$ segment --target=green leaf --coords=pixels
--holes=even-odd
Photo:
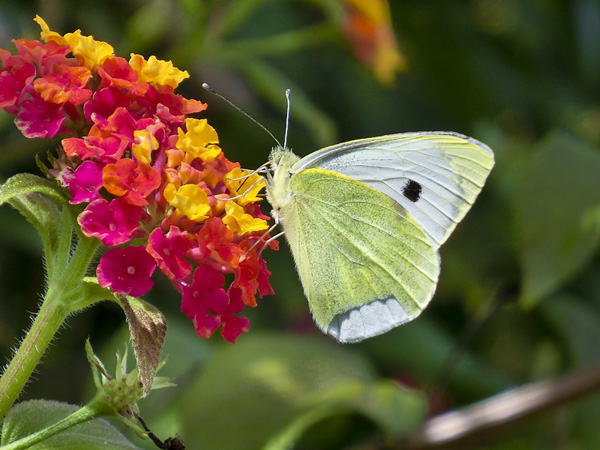
[[[376,381],[369,383],[364,380],[349,380],[340,383],[336,388],[324,393],[324,397],[295,418],[280,433],[270,440],[264,448],[266,450],[280,450],[293,448],[295,442],[308,430],[319,422],[345,414],[360,414],[371,420],[388,436],[394,438],[406,436],[420,425],[425,415],[425,406],[422,395],[400,388],[397,383],[388,380]]]
[[[84,277],[72,294],[72,297],[68,303],[69,310],[73,312],[81,310],[103,300],[109,300],[119,304],[120,305],[115,295],[108,288],[104,288],[99,285],[96,277]]]
[[[546,325],[560,338],[561,345],[571,367],[576,368],[600,364],[600,352],[598,352],[598,330],[600,330],[600,317],[597,310],[597,306],[593,303],[572,295],[563,294],[550,297],[540,305],[539,312],[546,321]]]
[[[520,302],[529,307],[570,279],[594,254],[600,241],[600,163],[600,150],[575,137],[561,133],[553,133],[540,144],[531,161],[530,167],[525,172],[516,197],[516,218],[521,237],[520,257],[523,274],[523,284]]]
[[[19,211],[36,229],[42,240],[47,260],[51,261],[50,256],[58,249],[60,233],[63,223],[63,207],[68,204],[64,193],[56,184],[48,180],[31,174],[22,173],[9,178],[0,188],[0,205],[8,203]]]
[[[138,298],[119,296],[120,302],[127,318],[131,337],[140,377],[143,387],[144,393],[147,394],[150,390],[160,362],[160,357],[166,334],[167,326],[166,321],[162,313],[156,308],[150,304]]]
[[[260,335],[246,336],[233,346],[222,346],[217,350],[196,382],[186,390],[185,397],[174,403],[184,422],[181,434],[185,441],[193,442],[198,448],[215,449],[259,449],[268,444],[271,448],[288,448],[311,427],[336,418],[342,431],[351,431],[356,415],[364,418],[379,431],[381,438],[406,436],[424,417],[425,401],[419,393],[403,389],[394,382],[377,380],[366,360],[346,347],[341,347],[327,340],[291,337],[287,335]],[[339,431],[329,430],[330,437],[340,443]]]
[[[63,450],[125,450],[140,449],[125,438],[113,425],[102,419],[94,419],[68,429],[37,444],[29,447],[33,450],[55,450],[59,448]],[[78,410],[77,406],[59,402],[46,400],[33,400],[18,404],[10,410],[3,422],[1,444],[5,445],[48,427]]]

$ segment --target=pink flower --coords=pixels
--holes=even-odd
[[[153,258],[148,254],[143,246],[131,246],[124,248],[117,248],[109,250],[103,255],[97,268],[97,276],[99,284],[103,287],[108,287],[115,293],[130,295],[136,297],[142,296],[150,290],[154,284],[151,277],[156,268],[156,264]]]
[[[226,311],[221,316],[221,320],[223,325],[220,331],[221,334],[224,339],[230,342],[235,343],[240,334],[249,331],[250,326],[250,322],[246,317],[234,316],[233,313],[240,313],[243,309],[245,305],[242,299],[242,294],[241,290],[233,287],[230,287],[228,291],[229,301],[229,305]]]
[[[107,123],[108,117],[114,113],[119,108],[124,108],[125,110],[130,106],[131,100],[126,94],[112,87],[110,88],[104,88],[95,92],[90,101],[86,102],[84,106],[85,118],[96,125],[102,125]]]
[[[114,199],[109,203],[104,199],[98,199],[88,205],[85,211],[79,215],[78,221],[84,234],[89,237],[95,237],[101,240],[104,245],[108,247],[122,244],[128,241],[135,230],[139,227],[142,211],[139,207],[129,204],[125,199]]]
[[[146,83],[138,83],[139,74],[134,70],[124,58],[114,56],[106,60],[103,65],[98,67],[98,72],[101,78],[103,79],[107,86],[129,91],[130,94],[137,95],[144,95],[150,86]]]
[[[61,126],[66,118],[62,112],[62,106],[58,104],[47,102],[38,94],[30,86],[24,90],[21,96],[26,96],[25,100],[21,101],[20,110],[14,122],[18,129],[28,138],[51,138],[58,134],[61,130]]]
[[[192,267],[191,263],[185,259],[186,252],[192,247],[192,238],[188,233],[180,231],[178,227],[172,226],[166,235],[163,234],[160,228],[155,229],[148,237],[148,244],[146,248],[149,254],[153,256],[162,272],[170,279],[184,279],[191,273]]]
[[[18,111],[18,105],[14,106],[20,98],[20,94],[27,84],[31,83],[35,75],[36,70],[34,65],[23,61],[21,57],[9,57],[1,57],[5,70],[0,73],[0,108],[4,109],[11,114],[16,115]]]
[[[228,296],[226,292],[222,287],[224,282],[224,277],[213,268],[205,265],[206,266],[199,266],[194,272],[192,284],[184,287],[181,309],[189,318],[193,320],[197,334],[202,337],[209,338],[220,325],[220,314],[224,312],[228,305]]]
[[[92,202],[100,198],[99,190],[102,186],[102,167],[101,163],[90,161],[84,161],[75,171],[72,175],[64,178],[67,183],[67,187],[72,197],[70,204],[77,204],[87,202]]]

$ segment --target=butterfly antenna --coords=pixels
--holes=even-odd
[[[272,139],[276,142],[279,147],[281,144],[277,138],[264,126],[259,122],[228,99],[221,94],[217,92],[206,83],[203,83],[202,86],[204,89],[210,92],[226,102],[234,108],[252,121],[270,135]],[[287,134],[287,126],[286,128],[286,136]]]
[[[285,95],[286,95],[287,106],[286,117],[285,131],[284,138],[284,143],[283,147],[287,149],[288,133],[289,129],[290,111],[291,110],[290,103],[290,94],[291,90],[290,89],[286,89]]]

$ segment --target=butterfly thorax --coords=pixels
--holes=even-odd
[[[289,184],[292,173],[291,168],[300,158],[287,148],[278,146],[273,149],[270,156],[271,171],[267,176],[266,196],[269,202],[273,207],[272,216],[278,223],[285,219],[281,215],[281,211],[286,209],[293,200],[293,196],[289,188]]]

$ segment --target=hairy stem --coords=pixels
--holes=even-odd
[[[34,321],[10,363],[0,379],[0,421],[4,419],[7,412],[13,404],[32,373],[48,345],[68,314],[65,308],[61,304],[54,290],[49,290]]]
[[[81,281],[87,270],[99,245],[99,241],[94,239],[80,239],[71,259],[61,275],[50,278],[47,292],[37,315],[16,353],[0,379],[0,422],[2,421],[28,380],[43,354],[61,325],[69,314],[90,305],[89,300],[85,298],[86,292],[81,289]]]

